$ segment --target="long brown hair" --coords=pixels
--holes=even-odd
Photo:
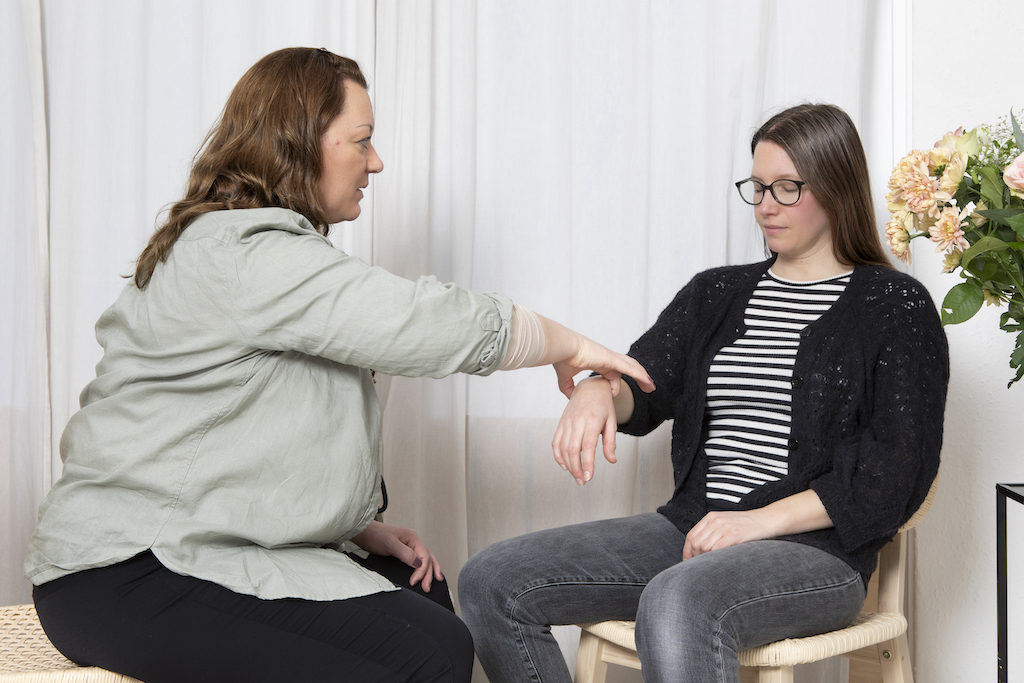
[[[838,261],[846,265],[862,265],[871,264],[892,267],[881,243],[873,208],[866,157],[857,130],[849,116],[839,107],[828,104],[801,104],[778,113],[761,126],[751,140],[751,152],[762,141],[774,142],[784,150],[828,216],[834,254]]]
[[[168,252],[190,222],[203,213],[225,209],[283,207],[304,215],[322,234],[328,234],[328,223],[320,201],[318,185],[321,172],[321,137],[333,119],[340,114],[344,106],[345,80],[366,88],[366,81],[356,62],[321,49],[286,48],[263,57],[246,72],[232,90],[220,118],[207,135],[192,164],[184,197],[170,206],[166,220],[159,226],[137,260],[134,281],[139,289],[146,287],[158,262],[166,260]]]

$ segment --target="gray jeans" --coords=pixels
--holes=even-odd
[[[814,634],[847,626],[861,609],[866,591],[861,576],[842,561],[818,549],[792,542],[765,540],[717,550],[681,562],[685,535],[663,516],[651,513],[542,531],[496,543],[473,556],[459,574],[459,593],[463,618],[470,628],[479,658],[491,682],[569,683],[570,676],[549,626],[614,619],[637,620],[636,637],[645,682],[738,683],[738,651],[783,638]]]

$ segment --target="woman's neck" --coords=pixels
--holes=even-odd
[[[830,250],[826,253],[821,253],[805,258],[793,258],[779,254],[771,269],[775,275],[786,280],[798,281],[814,281],[823,280],[849,273],[853,269],[852,265],[844,264],[837,260]]]

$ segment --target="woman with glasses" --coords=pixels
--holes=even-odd
[[[739,680],[737,651],[781,639],[819,633],[847,626],[860,611],[878,553],[922,502],[938,469],[949,355],[935,307],[922,284],[890,267],[876,230],[864,151],[853,123],[841,109],[830,105],[800,105],[773,116],[752,136],[752,176],[736,184],[742,199],[752,206],[771,257],[766,262],[706,270],[686,285],[629,352],[649,371],[658,389],[645,395],[629,377],[617,395],[600,376],[579,383],[552,440],[555,460],[582,485],[594,476],[594,456],[600,435],[606,460],[613,463],[615,431],[644,436],[666,420],[673,420],[672,453],[675,493],[657,512],[539,532],[495,544],[474,556],[461,571],[459,587],[462,609],[490,681],[569,681],[569,674],[549,626],[615,619],[634,620],[644,680],[701,683]]]

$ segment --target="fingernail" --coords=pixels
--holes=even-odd
[[[583,486],[584,485],[584,481],[581,479],[577,478],[576,481],[579,486]]]
[[[584,472],[584,480],[586,481],[590,481],[592,477],[592,475],[589,471],[585,471],[587,472]]]
[[[567,467],[565,464],[562,464],[560,465],[563,470],[563,471],[567,471],[568,468]]]
[[[416,558],[413,564],[414,568],[418,568],[422,566],[422,561],[420,558]]]

